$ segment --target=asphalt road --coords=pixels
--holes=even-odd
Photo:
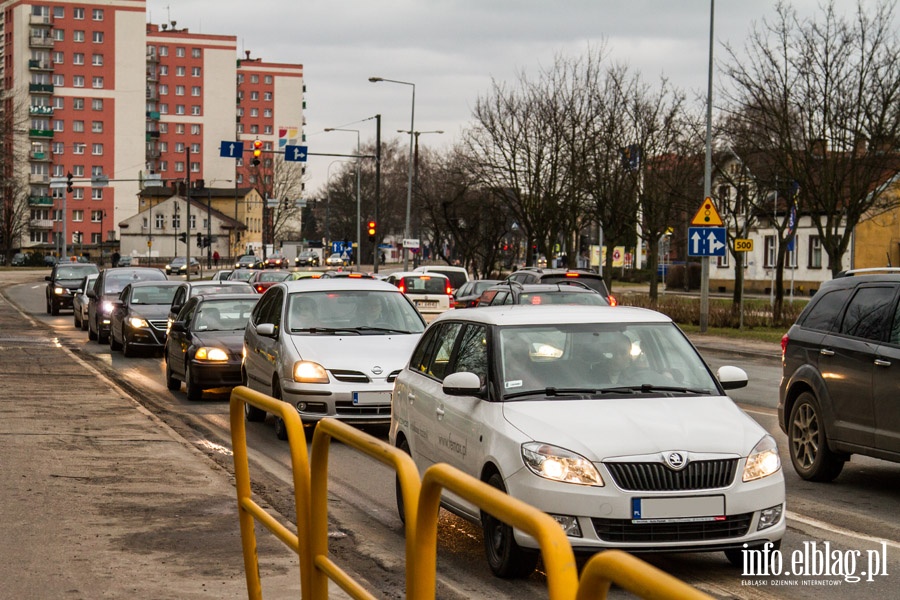
[[[734,364],[747,370],[751,381],[747,388],[733,391],[732,397],[779,441],[788,491],[788,531],[782,550],[784,557],[827,547],[845,570],[857,550],[863,563],[868,550],[886,555],[886,574],[855,582],[833,576],[742,577],[719,553],[644,556],[649,562],[715,596],[725,598],[896,598],[900,527],[895,516],[900,496],[900,465],[855,456],[833,484],[813,484],[800,480],[791,468],[784,437],[774,419],[781,365],[774,348],[742,348],[732,343],[716,343],[699,338],[694,340],[714,369],[723,364]],[[338,444],[331,451],[329,479],[332,546],[334,554],[376,585],[385,597],[402,597],[403,551],[402,528],[396,513],[392,472]],[[183,392],[171,393],[165,390],[162,361],[156,356],[130,359],[88,340],[85,333],[73,329],[70,311],[54,318],[43,314],[42,282],[35,282],[7,289],[8,296],[48,327],[53,336],[124,385],[142,405],[185,435],[192,445],[207,448],[208,453],[225,471],[230,471],[230,443],[227,420],[227,391],[206,395],[201,402],[187,402]],[[439,597],[546,598],[545,580],[540,572],[525,581],[506,582],[491,577],[484,561],[480,530],[442,511],[439,533]],[[267,473],[260,492],[273,506],[290,515],[289,466],[284,444],[276,440],[271,422],[250,424],[248,432],[255,462]],[[386,440],[386,430],[375,428],[369,432]],[[855,574],[867,568],[854,564]]]

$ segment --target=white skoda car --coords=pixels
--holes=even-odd
[[[678,327],[665,315],[642,309],[599,306],[512,306],[445,312],[430,325],[395,383],[390,434],[391,443],[410,453],[421,472],[434,463],[448,463],[550,514],[560,523],[576,551],[593,552],[612,547],[630,551],[724,551],[729,560],[740,565],[743,547],[758,548],[769,542],[777,549],[785,531],[783,471],[774,439],[727,396],[725,390],[746,386],[747,376],[741,368],[725,366],[714,375]],[[482,526],[487,560],[495,574],[505,577],[527,576],[538,558],[536,541],[479,510],[475,505],[446,492],[443,507]]]

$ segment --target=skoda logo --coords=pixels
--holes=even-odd
[[[374,366],[372,369],[372,373],[376,375],[380,375],[382,373],[383,369],[379,366]]]
[[[678,471],[684,468],[688,463],[686,456],[680,452],[669,452],[664,455],[665,463],[673,470]]]

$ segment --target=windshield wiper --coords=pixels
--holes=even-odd
[[[588,394],[595,394],[601,391],[594,388],[565,388],[548,387],[532,390],[528,390],[506,394],[504,394],[504,399],[510,399],[532,395],[544,395],[549,397],[556,396],[582,396]]]
[[[314,335],[317,334],[329,334],[333,335],[341,333],[350,333],[359,335],[359,331],[355,328],[340,328],[318,327],[310,327],[306,328],[293,328],[289,331],[292,333],[309,333]]]
[[[650,384],[640,384],[642,385],[609,387],[598,390],[601,393],[630,393],[639,392],[643,393],[660,392],[674,392],[683,393],[706,394],[713,393],[708,389],[702,389],[674,386],[661,386]]]
[[[360,326],[354,329],[361,332],[383,332],[405,334],[409,334],[413,332],[401,329],[381,327]]]

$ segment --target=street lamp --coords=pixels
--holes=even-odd
[[[369,81],[374,83],[381,82],[387,82],[412,86],[411,118],[409,131],[410,137],[409,159],[408,174],[408,184],[406,210],[404,232],[404,239],[409,238],[410,232],[410,217],[414,167],[413,163],[414,141],[415,86],[414,83],[378,77],[370,77]],[[405,246],[403,249],[404,263],[403,267],[404,271],[408,270],[408,250]]]
[[[360,130],[356,129],[332,128],[324,128],[325,132],[337,131],[354,132],[357,134],[357,154],[356,158],[357,192],[357,201],[356,234],[357,248],[355,254],[357,270],[360,270],[361,246],[361,205],[360,182],[361,171],[360,138]]]
[[[443,134],[444,130],[432,130],[430,131],[413,131],[414,139],[414,182],[413,186],[417,191],[419,188],[418,181],[419,145],[419,136],[422,134]],[[417,209],[417,223],[415,236],[419,241],[420,246],[416,254],[417,259],[413,259],[415,264],[422,251],[421,246],[421,241],[419,228],[420,216],[421,211]],[[397,130],[398,133],[410,133],[408,130]]]

